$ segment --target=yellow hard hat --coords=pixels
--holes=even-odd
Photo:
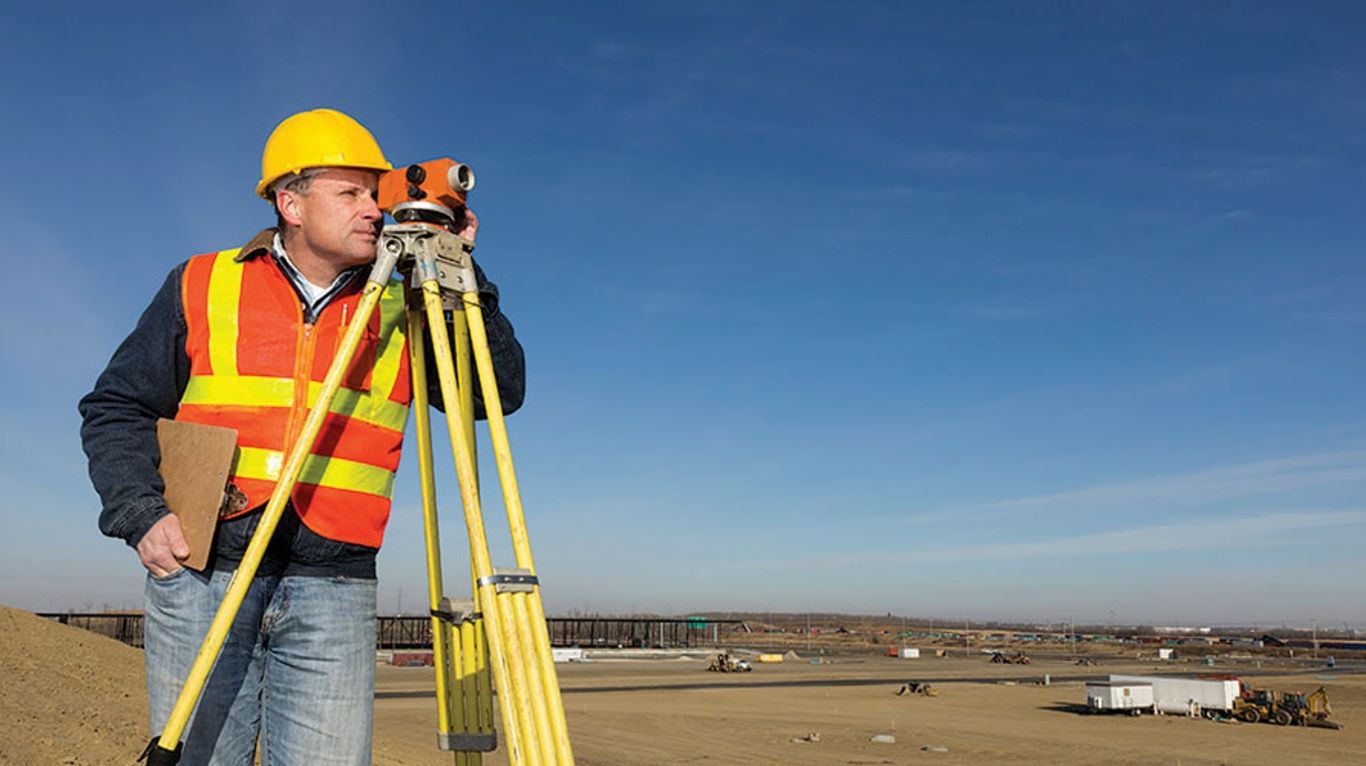
[[[332,109],[316,109],[295,114],[282,121],[267,139],[261,160],[261,177],[256,188],[257,195],[267,199],[266,188],[283,176],[312,167],[352,167],[384,171],[392,169],[373,136],[366,128],[348,115]]]

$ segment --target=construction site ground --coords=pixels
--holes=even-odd
[[[701,651],[693,659],[603,659],[558,665],[577,762],[586,766],[654,764],[1182,764],[1189,766],[1275,763],[1360,764],[1366,748],[1366,673],[1358,666],[1311,670],[1302,666],[1192,665],[1102,658],[1096,667],[1078,667],[1066,656],[1037,656],[1030,666],[993,665],[981,654],[901,660],[874,656],[834,656],[819,664],[793,658],[781,664],[756,664],[753,673],[709,673]],[[0,606],[0,762],[7,766],[86,766],[132,763],[146,740],[142,656],[136,648]],[[1280,690],[1327,688],[1341,731],[1167,717],[1083,714],[1083,678],[1113,673],[1179,672],[1257,673],[1255,683]],[[436,750],[432,668],[382,666],[378,668],[374,761],[377,766],[420,766],[451,763],[451,757]],[[942,696],[895,695],[910,680],[933,682]],[[506,764],[503,753],[494,753],[484,763]],[[872,742],[876,735],[893,735],[895,743]],[[1037,685],[1045,672],[1053,679],[1050,686]]]

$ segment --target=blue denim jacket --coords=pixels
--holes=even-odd
[[[162,494],[165,487],[158,471],[160,456],[155,427],[157,418],[174,418],[189,378],[189,360],[186,350],[187,328],[179,289],[185,262],[172,270],[128,337],[119,346],[91,392],[80,400],[81,435],[92,482],[103,503],[98,525],[103,534],[124,539],[131,546],[136,546],[145,533],[168,512]],[[376,549],[322,538],[303,525],[290,507],[278,525],[260,572],[373,577]],[[511,325],[500,311],[498,290],[476,266],[480,297],[503,410],[508,415],[522,405],[525,382],[524,353]],[[219,523],[212,563],[217,568],[235,568],[260,518],[260,510]],[[269,257],[275,230],[268,228],[244,246],[238,258]],[[430,400],[439,410],[443,406],[429,336],[426,349]],[[478,385],[474,386],[476,417],[485,417]]]

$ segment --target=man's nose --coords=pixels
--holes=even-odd
[[[362,213],[363,217],[367,220],[374,221],[378,221],[382,219],[383,215],[377,204],[376,199],[372,196],[365,197],[365,204]]]

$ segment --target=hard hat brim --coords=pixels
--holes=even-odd
[[[287,176],[302,174],[305,170],[314,169],[340,168],[370,170],[382,173],[393,169],[391,164],[386,163],[382,165],[374,164],[356,164],[339,163],[333,164],[306,165],[295,168],[291,168],[269,179],[264,178],[259,181],[256,188],[256,195],[266,200],[273,202],[267,190],[274,184]]]

